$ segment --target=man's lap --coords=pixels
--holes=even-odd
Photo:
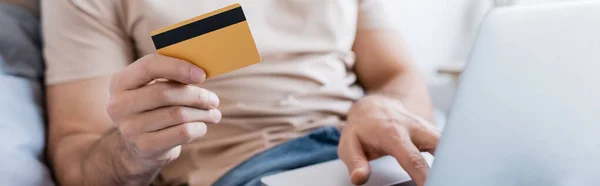
[[[259,181],[263,177],[285,171],[336,159],[338,158],[337,153],[337,146],[339,142],[340,136],[339,130],[334,127],[325,127],[316,130],[305,136],[292,140],[261,153],[247,160],[227,173],[214,183],[215,186],[239,185],[248,186],[259,186],[263,184]]]
[[[314,131],[307,135],[290,141],[259,154],[247,160],[230,171],[220,178],[214,185],[219,186],[231,185],[258,186],[263,184],[259,181],[262,177],[319,163],[331,160],[338,159],[337,150],[340,137],[340,131],[334,127],[324,127]],[[444,114],[436,110],[436,124],[439,129],[443,129],[445,122],[445,118]],[[413,182],[407,182],[400,185],[409,185],[414,184]]]

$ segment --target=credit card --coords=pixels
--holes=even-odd
[[[205,70],[207,74],[207,78],[213,77],[245,67],[260,62],[261,58],[242,8],[240,4],[234,4],[187,20],[176,24],[155,30],[151,32],[152,39],[159,54],[176,58],[188,61]]]

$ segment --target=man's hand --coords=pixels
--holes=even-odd
[[[110,84],[110,100],[107,110],[112,120],[116,125],[118,129],[117,135],[125,144],[123,149],[112,149],[120,152],[121,165],[127,171],[126,178],[135,175],[146,175],[155,173],[160,167],[174,160],[179,156],[182,144],[188,143],[204,135],[207,128],[206,124],[218,123],[221,119],[221,112],[216,109],[219,103],[218,97],[210,91],[188,84],[197,84],[203,82],[206,76],[204,71],[188,62],[159,55],[147,55],[132,64],[114,76]]]
[[[429,152],[433,154],[437,145],[440,135],[438,131],[431,123],[407,110],[399,100],[377,95],[371,95],[363,98],[353,105],[348,115],[347,123],[343,130],[338,152],[339,156],[347,166],[353,184],[361,185],[367,182],[371,171],[370,166],[368,161],[387,155],[393,156],[398,162],[409,174],[418,186],[423,186],[430,167],[420,153],[421,151]]]

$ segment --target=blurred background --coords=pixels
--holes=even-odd
[[[436,107],[446,113],[449,109],[456,86],[458,78],[470,51],[479,26],[488,11],[495,7],[532,5],[533,4],[572,1],[583,1],[581,0],[384,0],[386,11],[395,25],[402,33],[414,58],[428,81]]]

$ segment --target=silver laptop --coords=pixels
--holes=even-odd
[[[427,186],[582,186],[600,185],[600,3],[584,2],[583,3],[555,4],[496,9],[489,14],[483,24],[470,58],[468,66],[462,77],[459,89],[439,146],[436,152],[436,158],[426,183]],[[298,185],[314,185],[343,186],[350,185],[345,167],[337,160],[263,178],[263,183],[269,186]],[[375,170],[369,181],[370,185],[411,185],[406,180],[406,175],[391,158],[387,157],[371,162]]]

